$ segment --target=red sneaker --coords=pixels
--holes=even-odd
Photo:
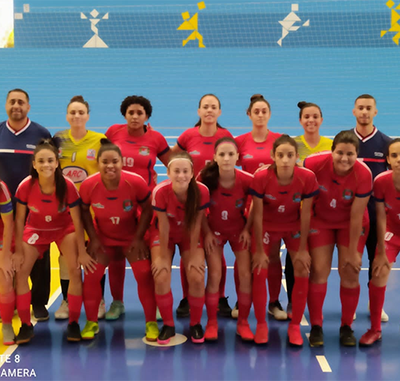
[[[370,346],[376,342],[379,341],[381,341],[382,336],[382,332],[380,331],[374,331],[370,329],[360,338],[359,343],[360,346]]]
[[[268,327],[266,322],[264,323],[258,323],[256,329],[256,333],[254,338],[254,342],[257,344],[267,344],[268,342]]]
[[[290,323],[288,329],[288,340],[290,345],[295,346],[302,346],[303,344],[303,339],[301,334],[300,327],[298,324],[294,324]]]
[[[218,326],[217,322],[209,322],[206,327],[205,331],[204,338],[206,341],[214,341],[218,340]]]
[[[253,334],[247,321],[248,320],[245,320],[241,322],[238,322],[237,327],[237,332],[236,330],[237,335],[239,335],[243,341],[253,341],[254,339],[254,334]]]

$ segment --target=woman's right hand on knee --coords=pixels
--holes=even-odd
[[[24,261],[24,255],[22,251],[16,251],[12,256],[12,263],[13,269],[17,272],[21,270],[22,265]]]

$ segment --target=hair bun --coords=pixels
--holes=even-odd
[[[70,101],[70,103],[75,102],[79,102],[84,103],[85,101],[82,95],[75,95],[77,96],[73,96]]]
[[[301,109],[302,108],[308,103],[305,101],[300,101],[302,102],[298,102],[297,106]]]
[[[103,145],[112,144],[112,142],[107,138],[103,138],[100,140],[100,144]]]
[[[262,94],[255,94],[251,96],[250,101],[252,102],[258,99],[264,99],[264,98]]]

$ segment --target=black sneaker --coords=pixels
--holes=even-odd
[[[169,343],[170,339],[175,336],[175,328],[174,326],[170,326],[164,325],[161,330],[159,334],[157,339],[157,343],[161,345],[165,345]]]
[[[197,324],[193,326],[190,326],[190,330],[191,340],[192,342],[197,344],[200,343],[204,343],[204,333],[201,324]]]
[[[180,303],[176,310],[176,316],[179,318],[189,317],[190,315],[190,308],[189,303],[187,298],[183,298],[180,302]]]
[[[24,344],[30,342],[30,341],[34,336],[34,330],[33,325],[28,325],[24,323],[21,327],[19,332],[16,338],[15,343],[19,345],[20,344]]]
[[[311,347],[320,347],[324,345],[323,332],[322,327],[318,325],[313,325],[311,329],[309,339],[309,343]]]
[[[340,328],[340,344],[343,346],[356,346],[357,342],[355,336],[353,335],[353,331],[350,326],[346,325],[345,325]]]
[[[39,322],[46,321],[49,319],[49,315],[48,311],[44,305],[33,305],[33,315],[35,319]]]
[[[69,323],[67,329],[67,340],[71,342],[74,342],[81,341],[81,336],[80,327],[78,323],[76,322],[71,322],[73,323]]]
[[[219,297],[218,310],[218,315],[222,317],[231,317],[232,310],[228,303],[228,297],[221,297],[220,299]]]

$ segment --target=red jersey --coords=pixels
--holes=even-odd
[[[3,181],[0,181],[0,214],[3,215],[7,215],[12,213],[13,211],[12,199],[7,186],[6,185]],[[1,217],[0,220],[0,243],[2,243],[4,226]],[[1,251],[2,247],[0,244],[0,249]]]
[[[280,185],[277,178],[274,168],[270,167],[261,169],[254,175],[254,179],[251,186],[251,193],[256,197],[263,199],[263,229],[269,231],[289,231],[300,230],[300,218],[301,200],[316,196],[319,192],[316,178],[313,172],[307,169],[295,166],[291,183],[287,185]]]
[[[239,160],[238,165],[241,165],[244,170],[250,173],[254,174],[257,169],[262,166],[268,164],[273,164],[273,159],[271,158],[271,154],[274,141],[282,134],[269,131],[267,137],[267,139],[263,142],[255,142],[252,136],[251,132],[241,135],[235,138],[237,144],[239,149]]]
[[[122,171],[118,189],[114,190],[107,190],[102,181],[100,173],[97,173],[87,178],[82,184],[80,190],[82,201],[85,205],[91,206],[94,213],[94,223],[98,236],[104,246],[124,246],[129,245],[132,241],[136,232],[137,224],[136,218],[138,203],[142,203],[148,199],[150,195],[149,188],[141,176],[130,172]]]
[[[253,175],[235,168],[236,177],[234,186],[230,189],[224,188],[219,184],[217,189],[210,194],[210,202],[208,220],[210,229],[214,232],[219,232],[226,235],[240,233],[244,228],[246,221],[244,214],[248,196],[250,195],[250,187],[253,180]]]
[[[55,193],[48,195],[42,193],[37,179],[31,184],[31,176],[27,176],[18,186],[15,197],[16,201],[24,205],[30,210],[26,221],[25,226],[35,230],[46,231],[65,229],[72,221],[69,211],[69,209],[79,205],[81,201],[79,194],[73,182],[68,178],[64,176],[67,187],[65,203],[59,211],[59,202]]]
[[[217,131],[214,136],[209,137],[205,137],[200,134],[198,126],[187,130],[181,134],[177,141],[178,146],[189,153],[192,158],[194,166],[194,176],[196,177],[201,170],[203,169],[205,165],[213,159],[215,143],[221,138],[226,137],[234,138],[227,129],[221,128],[217,128]]]
[[[178,200],[172,188],[172,184],[171,180],[165,180],[156,186],[152,195],[152,201],[153,209],[157,211],[166,212],[170,227],[170,236],[178,234],[182,232],[184,226],[185,208],[184,204]],[[197,182],[200,192],[200,205],[199,210],[205,209],[209,206],[210,198],[208,189],[204,184]]]
[[[387,225],[386,230],[400,236],[400,192],[395,188],[393,180],[393,173],[391,169],[378,175],[375,179],[373,186],[373,196],[376,202],[384,202],[387,218]]]
[[[152,129],[152,128],[148,123],[145,134],[139,137],[135,137],[130,135],[126,124],[117,124],[110,127],[105,134],[109,140],[120,148],[123,158],[123,170],[136,173],[143,177],[149,187],[153,189],[157,182],[157,174],[154,169],[156,163],[156,159],[170,150],[169,146],[165,138],[158,132]]]
[[[339,176],[334,172],[332,154],[330,151],[312,155],[305,159],[303,166],[313,171],[316,175],[320,190],[320,194],[314,205],[315,216],[323,228],[339,229],[348,227],[350,222],[350,214],[353,201],[355,197],[361,198],[370,196],[372,192],[372,175],[370,170],[365,164],[358,160],[355,163],[351,172],[345,176]],[[363,220],[363,225],[369,222],[367,208]]]

